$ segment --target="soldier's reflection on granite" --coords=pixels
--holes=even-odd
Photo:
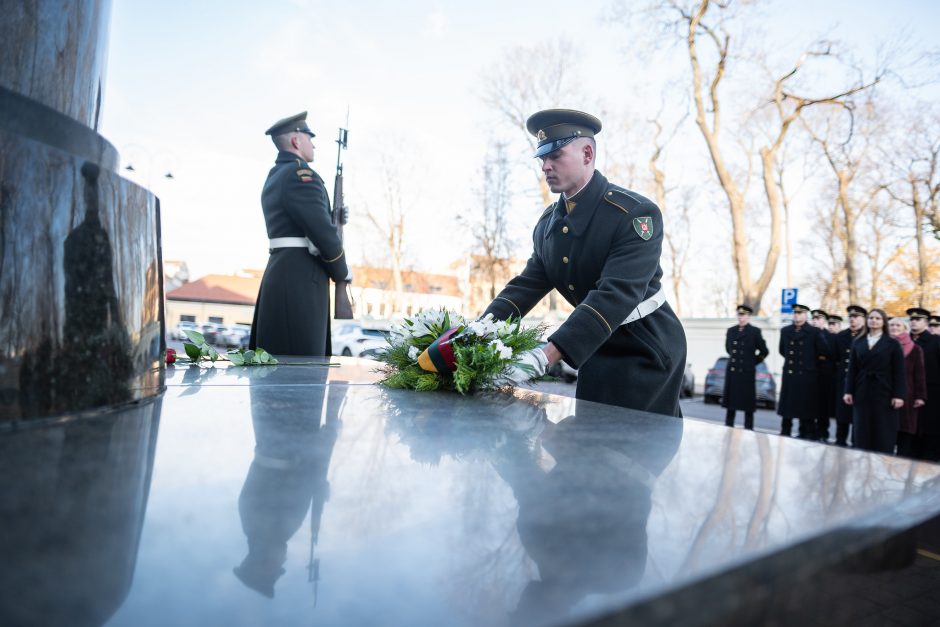
[[[639,429],[610,439],[597,438],[605,422],[589,411],[579,412],[556,423],[543,421],[544,428],[528,453],[508,450],[496,460],[496,469],[512,488],[519,505],[517,527],[520,538],[529,555],[538,566],[539,578],[530,582],[522,595],[512,623],[546,624],[567,613],[588,595],[620,593],[636,585],[644,576],[648,554],[647,526],[651,508],[651,495],[656,479],[676,454],[683,431],[683,420],[663,417],[656,447],[645,441]],[[553,465],[545,464],[547,458],[553,460]]]
[[[66,236],[62,262],[64,278],[65,314],[63,333],[69,341],[62,349],[54,349],[51,342],[52,333],[47,333],[36,352],[24,356],[20,374],[19,390],[21,411],[26,415],[45,415],[120,403],[131,398],[127,379],[114,373],[132,373],[131,343],[121,317],[115,290],[112,248],[108,233],[102,226],[99,214],[99,167],[87,161],[81,168],[84,214],[83,221]]]
[[[509,624],[547,624],[557,621],[588,596],[621,593],[636,585],[644,576],[648,554],[647,526],[651,509],[651,495],[656,479],[677,452],[683,431],[683,420],[659,416],[656,425],[609,433],[610,417],[597,414],[597,404],[575,404],[575,412],[556,423],[547,418],[544,400],[534,396],[522,400],[506,395],[478,396],[473,404],[442,405],[439,398],[416,396],[406,412],[389,403],[389,429],[397,434],[416,462],[439,465],[444,457],[486,459],[511,489],[518,506],[516,528],[524,550],[537,567],[537,575],[525,587],[514,610],[509,613]],[[657,439],[655,447],[646,439],[653,433]]]
[[[4,433],[0,439],[0,580],[0,624],[22,626],[96,626],[104,624],[124,601],[132,582],[149,491],[160,413],[160,399],[117,414],[106,414],[56,425]]]
[[[298,530],[310,511],[310,555],[307,567],[308,579],[314,586],[314,604],[319,576],[319,560],[315,554],[323,508],[329,497],[327,474],[333,449],[339,432],[346,387],[308,386],[301,394],[302,411],[284,412],[282,405],[282,394],[277,387],[254,385],[250,388],[251,419],[255,436],[254,456],[238,500],[238,509],[249,552],[233,572],[244,585],[271,599],[275,594],[275,583],[284,573],[288,542]],[[267,368],[248,368],[253,381],[261,382]],[[324,367],[317,373],[322,380],[313,382],[326,383],[326,371]]]

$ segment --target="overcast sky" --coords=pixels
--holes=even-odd
[[[365,207],[379,208],[382,196],[377,156],[392,157],[414,219],[408,244],[410,262],[419,268],[442,270],[470,244],[454,219],[471,206],[487,146],[508,131],[480,101],[480,82],[510,46],[537,44],[556,37],[571,40],[578,49],[583,101],[570,103],[574,109],[602,101],[612,105],[645,100],[648,84],[669,69],[645,63],[639,45],[650,46],[649,38],[603,19],[611,4],[607,1],[473,2],[372,1],[322,2],[313,0],[162,2],[120,0],[113,7],[102,133],[137,170],[129,176],[154,190],[163,200],[164,258],[186,260],[194,276],[265,267],[268,246],[259,202],[260,190],[276,152],[263,131],[277,119],[306,109],[318,140],[315,166],[331,189],[336,157],[335,136],[349,109],[350,145],[346,158],[347,199],[354,215],[346,246],[353,262],[375,258],[374,242],[362,217]],[[903,31],[910,40],[932,43],[940,15],[940,2],[905,0],[888,3],[875,0],[829,2],[791,0],[771,4],[766,12],[765,35],[785,46],[824,31],[851,44],[861,56],[873,54],[876,43]],[[513,210],[517,228],[528,230],[541,211],[535,199],[520,192]],[[702,138],[691,134],[680,143],[699,146]]]

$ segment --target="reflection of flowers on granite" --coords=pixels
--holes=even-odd
[[[544,403],[532,397],[521,399],[505,393],[480,394],[473,397],[446,397],[446,403],[442,402],[443,393],[414,394],[386,391],[383,395],[387,418],[386,431],[397,435],[401,443],[408,447],[411,458],[415,461],[432,465],[438,465],[445,455],[457,459],[491,455],[509,445],[527,447],[535,441],[543,426],[546,417]]]

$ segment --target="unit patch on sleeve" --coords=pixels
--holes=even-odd
[[[653,222],[651,217],[640,217],[633,219],[633,225],[635,230],[643,240],[650,240],[654,233],[654,229]]]

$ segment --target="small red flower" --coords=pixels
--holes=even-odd
[[[176,360],[176,350],[172,348],[167,348],[166,353],[166,361],[165,359],[166,364],[174,364]]]

